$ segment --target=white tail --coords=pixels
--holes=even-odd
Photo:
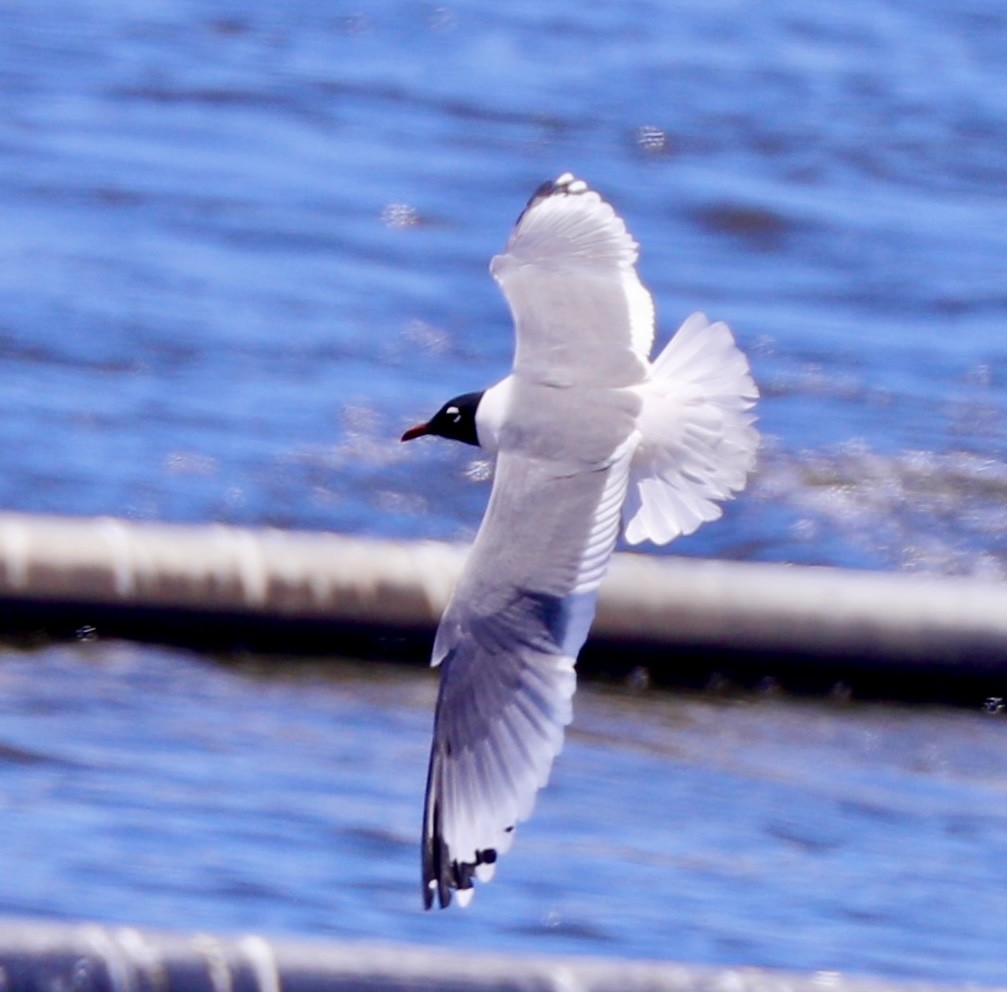
[[[626,541],[633,544],[646,540],[662,545],[683,534],[690,534],[704,522],[718,518],[723,512],[718,504],[743,488],[754,466],[759,437],[751,410],[758,395],[745,355],[738,349],[728,326],[722,322],[712,323],[700,312],[687,318],[653,365],[642,391],[643,405],[639,419],[640,443],[632,463],[628,496],[623,512]]]

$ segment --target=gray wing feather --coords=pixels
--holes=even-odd
[[[509,848],[516,824],[530,815],[537,791],[545,784],[571,718],[575,679],[574,664],[593,617],[598,587],[618,532],[621,505],[628,479],[631,452],[629,448],[592,473],[563,474],[547,462],[501,453],[489,507],[435,641],[434,663],[442,666],[428,776],[423,835],[423,889],[425,906],[449,904],[456,889],[461,903],[470,898],[474,879],[488,879],[498,856]],[[528,541],[527,520],[533,511],[536,523]],[[523,540],[513,522],[524,516]]]

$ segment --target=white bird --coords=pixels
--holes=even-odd
[[[437,434],[496,452],[494,480],[485,516],[436,635],[431,664],[442,666],[425,802],[422,850],[424,907],[471,900],[474,880],[487,881],[512,841],[515,825],[530,816],[538,790],[545,785],[572,714],[576,658],[593,620],[597,593],[622,525],[626,541],[663,544],[721,515],[720,502],[744,487],[758,444],[752,408],[758,392],[745,359],[725,323],[712,323],[700,312],[688,317],[652,365],[648,359],[654,336],[654,302],[636,273],[638,246],[613,208],[582,181],[567,173],[535,190],[503,252],[489,267],[507,299],[515,322],[516,351],[511,374],[484,392],[461,395],[447,402],[430,421],[407,430],[402,440]]]

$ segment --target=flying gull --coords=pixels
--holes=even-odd
[[[470,902],[474,881],[487,882],[513,839],[516,824],[530,816],[537,792],[545,785],[572,714],[575,661],[594,616],[597,593],[621,528],[627,542],[664,544],[721,515],[719,503],[743,488],[753,467],[758,440],[752,408],[758,394],[745,359],[724,322],[711,323],[702,313],[691,314],[652,364],[655,306],[635,269],[639,247],[614,209],[583,181],[567,173],[538,187],[490,269],[510,305],[517,344],[511,374],[489,389],[451,399],[429,421],[405,431],[402,441],[433,434],[478,446],[497,456],[493,484],[485,516],[436,635],[431,664],[441,666],[423,823],[422,868],[424,907]]]

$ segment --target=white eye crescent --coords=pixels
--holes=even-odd
[[[449,406],[445,411],[445,415],[452,417],[456,421],[460,419],[460,411],[458,407],[454,406]]]

